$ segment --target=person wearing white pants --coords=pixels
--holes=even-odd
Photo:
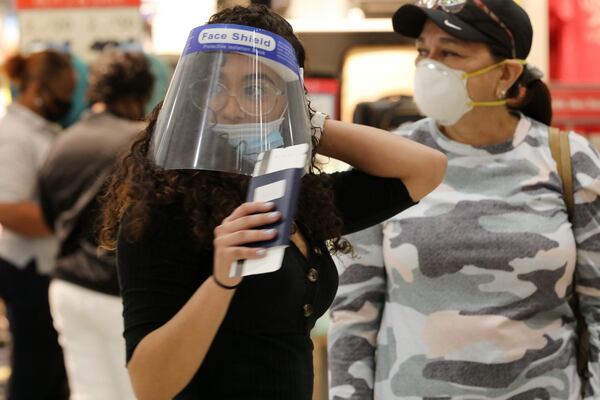
[[[49,295],[50,305],[55,327],[59,333],[59,342],[62,346],[71,390],[71,400],[88,400],[103,399],[118,400],[135,399],[125,365],[124,351],[125,343],[122,335],[123,327],[121,297],[109,295],[55,278],[50,284]]]

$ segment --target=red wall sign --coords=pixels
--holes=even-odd
[[[551,90],[554,118],[562,120],[585,121],[600,123],[600,85],[550,85]]]
[[[141,0],[16,0],[16,8],[19,9],[64,8],[83,8],[106,7],[139,7],[141,4]]]
[[[597,143],[600,138],[600,85],[569,85],[551,84],[550,87],[552,97],[553,117],[553,125],[566,129],[570,129],[583,134],[587,134],[591,140]]]

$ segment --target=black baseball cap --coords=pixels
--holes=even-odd
[[[440,7],[432,9],[411,4],[404,5],[397,10],[392,18],[394,31],[408,37],[419,38],[425,23],[429,19],[451,36],[467,41],[483,42],[492,45],[508,58],[513,58],[512,49],[512,43],[510,37],[505,30],[484,11],[471,0],[467,0],[462,10],[457,13],[446,12]],[[513,36],[515,45],[515,54],[517,59],[526,59],[529,54],[532,45],[533,31],[529,15],[513,0],[481,0],[506,26]]]

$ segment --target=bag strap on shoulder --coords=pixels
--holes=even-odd
[[[569,221],[573,222],[574,208],[574,202],[572,164],[568,131],[561,131],[557,128],[551,127],[549,130],[549,143],[552,156],[557,165],[558,172],[562,182],[563,196],[567,209]]]
[[[574,200],[572,166],[572,161],[570,151],[569,132],[562,132],[557,128],[549,128],[549,143],[553,159],[556,161],[558,172],[562,182],[564,203],[566,204],[569,221],[573,223],[574,207]],[[571,298],[570,303],[577,321],[577,329],[579,337],[577,353],[577,370],[580,377],[585,380],[589,379],[588,365],[590,345],[590,335],[584,318],[579,311],[579,304],[578,296],[575,295]]]

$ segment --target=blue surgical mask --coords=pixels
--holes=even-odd
[[[259,154],[264,151],[285,146],[283,138],[280,132],[280,128],[284,118],[283,117],[276,120],[265,123],[225,124],[216,124],[212,129],[217,133],[226,135],[230,145],[238,150],[243,157],[256,159]]]

